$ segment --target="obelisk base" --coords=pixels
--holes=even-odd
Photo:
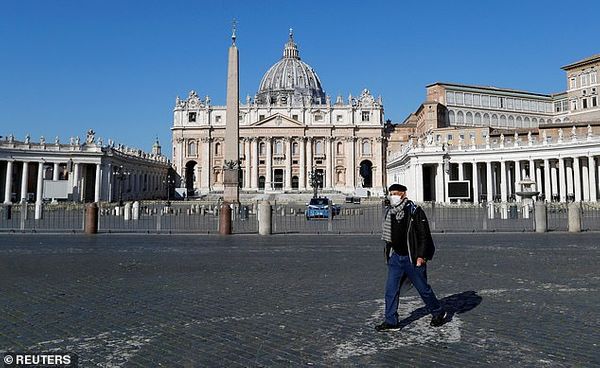
[[[223,177],[224,191],[223,201],[228,203],[232,203],[236,204],[239,203],[239,186],[238,181],[239,169],[233,169],[225,168]]]

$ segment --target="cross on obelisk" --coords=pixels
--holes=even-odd
[[[239,203],[239,170],[240,166],[239,155],[239,73],[238,50],[236,46],[236,22],[234,19],[232,34],[232,44],[229,49],[228,62],[227,89],[226,114],[225,140],[224,147],[225,152],[224,183],[224,202],[229,203]]]

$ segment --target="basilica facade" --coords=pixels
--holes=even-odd
[[[300,193],[312,191],[310,176],[321,173],[323,190],[327,192],[364,195],[377,195],[382,193],[385,185],[385,138],[382,97],[376,98],[365,88],[359,96],[338,97],[333,100],[326,94],[315,70],[301,59],[291,31],[281,58],[265,72],[254,99],[249,96],[239,106],[239,138],[240,171],[239,182],[242,193]],[[176,98],[172,125],[173,167],[181,178],[181,186],[187,188],[188,196],[223,192],[223,179],[226,106],[213,106],[209,97],[201,98],[194,90],[184,99]]]

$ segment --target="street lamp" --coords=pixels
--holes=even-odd
[[[167,197],[167,201],[166,206],[170,206],[171,205],[170,200],[171,187],[173,187],[176,181],[174,176],[170,173],[169,173],[163,181],[163,185],[164,183],[166,187]]]
[[[313,187],[314,194],[313,192],[313,198],[317,198],[318,196],[318,188],[323,186],[323,173],[320,171],[316,171],[318,170],[314,169],[309,172],[310,185]]]
[[[130,176],[130,172],[126,171],[122,165],[121,165],[117,167],[116,168],[114,175],[117,180],[119,180],[119,207],[123,206],[123,200],[122,196],[123,188],[123,182]]]

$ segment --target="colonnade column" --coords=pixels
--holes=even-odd
[[[450,180],[450,163],[448,166],[448,171],[444,170],[443,169],[444,181],[444,201],[445,203],[449,203],[451,202],[449,196],[448,190],[447,189],[447,185]]]
[[[521,197],[516,195],[516,192],[520,191],[521,188],[519,188],[519,183],[521,180],[521,168],[519,159],[514,161],[515,167],[515,179],[514,184],[516,201],[519,202],[521,201]]]
[[[493,197],[492,176],[492,164],[489,160],[486,163],[486,183],[487,199],[488,203],[493,201]]]
[[[292,165],[292,142],[291,138],[288,137],[284,139],[285,145],[285,162],[286,166],[285,179],[285,184],[284,189],[287,190],[291,190]]]
[[[444,171],[442,162],[437,164],[436,173],[436,184],[435,182],[436,190],[436,202],[443,202],[444,200]],[[391,183],[387,183],[388,185]]]
[[[414,186],[415,190],[415,200],[419,202],[423,200],[423,187],[424,189],[423,180],[423,166],[421,163],[417,163],[415,166]]]
[[[74,168],[73,183],[72,181],[73,187],[73,200],[76,201],[80,201],[80,164],[78,163],[74,163]]]
[[[43,162],[38,162],[37,182],[36,189],[36,194],[35,215],[35,219],[41,219],[42,215],[43,183]]]
[[[586,160],[580,163],[581,167],[582,183],[582,200],[585,201],[590,201],[590,189],[589,166],[589,162],[586,157]]]
[[[25,161],[24,163],[23,161],[22,172],[21,186],[20,201],[21,203],[25,203],[27,200],[28,178],[29,163]]]
[[[544,197],[546,202],[550,202],[552,197],[551,189],[550,160],[548,159],[544,159]]]
[[[541,168],[541,163],[538,164],[535,169],[536,175],[536,191],[540,192],[541,194],[543,191],[543,189],[542,184],[543,184]],[[536,197],[536,200],[540,199],[538,198],[540,197]]]
[[[306,151],[305,149],[306,141],[305,137],[300,137],[299,148],[300,152],[299,169],[299,190],[302,191],[306,189]]]
[[[507,188],[506,167],[506,161],[501,159],[500,164],[500,183],[501,201],[506,203],[507,199]]]
[[[249,190],[251,185],[251,179],[252,175],[251,170],[251,142],[249,138],[243,138],[244,146],[245,167],[244,178],[244,183],[243,187],[245,190]]]
[[[592,202],[596,202],[597,200],[597,194],[596,173],[596,169],[594,157],[590,155],[589,157],[588,155],[588,173],[589,177],[590,197],[590,201]]]
[[[558,183],[557,168],[558,162],[555,162],[551,163],[550,173],[551,177],[551,184],[552,188],[551,189],[551,193],[553,198],[556,196],[558,195]]]
[[[535,181],[535,165],[534,160],[530,159],[529,162],[529,174],[528,172],[529,179]]]
[[[5,187],[4,204],[10,204],[12,203],[11,199],[12,191],[12,177],[13,165],[13,161],[7,161]]]
[[[312,172],[313,168],[313,143],[312,138],[308,137],[307,136],[306,147],[307,150],[306,155],[306,169],[307,173],[308,173]],[[306,179],[306,188],[308,188],[312,189],[309,176]]]
[[[573,172],[573,161],[572,159],[570,164],[569,164],[565,162],[566,180],[567,194],[568,196],[573,195],[574,195],[574,191]]]
[[[272,140],[269,136],[266,143],[267,147],[266,164],[266,171],[265,190],[272,190],[273,188],[272,177]]]
[[[575,201],[580,202],[582,199],[581,177],[581,175],[579,157],[574,157],[573,160],[574,183],[574,189]]]
[[[211,177],[210,173],[211,167],[210,163],[211,161],[211,139],[212,138],[208,137],[201,138],[203,153],[202,152],[201,168],[202,172],[201,173],[200,187],[207,193],[211,191]],[[182,172],[185,172],[185,167],[181,167]]]
[[[562,158],[557,159],[559,160],[559,168],[558,173],[559,179],[560,201],[561,202],[566,202],[567,190],[566,186],[565,173],[565,165],[564,158],[560,157]]]
[[[479,203],[479,178],[478,167],[477,162],[473,162],[472,165],[472,176],[473,196],[473,203]]]
[[[95,203],[100,201],[101,185],[101,179],[102,174],[101,165],[99,162],[97,165],[96,163],[96,169],[95,188],[95,194],[94,199]]]

